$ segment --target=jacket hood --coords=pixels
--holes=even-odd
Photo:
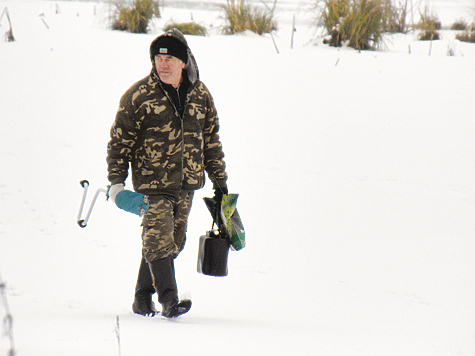
[[[184,69],[184,74],[186,73],[190,82],[194,84],[199,78],[199,72],[197,64],[193,54],[187,43],[185,36],[178,29],[174,28],[157,37],[153,40],[151,44],[149,49],[149,53],[152,64],[152,72],[158,75],[156,71],[155,65],[154,58],[152,58],[152,48],[157,40],[165,36],[169,36],[173,37],[183,43],[187,49],[188,59],[187,63]]]

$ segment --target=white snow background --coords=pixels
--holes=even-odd
[[[108,30],[109,3],[61,1],[1,1],[0,10],[8,6],[16,42],[0,42],[0,269],[12,317],[16,356],[91,355],[475,355],[475,45],[455,41],[453,31],[442,30],[442,40],[433,43],[417,41],[415,33],[387,38],[383,52],[329,48],[318,40],[315,46],[310,3],[277,2],[277,52],[269,35],[221,36],[222,14],[213,2],[167,2],[150,35],[138,35]],[[219,112],[231,192],[240,193],[238,208],[246,229],[247,248],[229,255],[229,276],[220,279],[196,273],[199,236],[211,228],[211,218],[201,198],[212,195],[211,184],[196,193],[188,229],[188,244],[176,263],[180,294],[192,296],[192,311],[178,319],[145,318],[130,312],[141,253],[140,219],[99,198],[86,228],[82,229],[75,223],[83,190],[78,181],[89,179],[88,205],[96,188],[106,187],[106,147],[120,97],[131,84],[150,73],[148,46],[168,21],[195,21],[212,27],[208,37],[186,36],[199,64],[201,77],[213,94]],[[473,18],[473,1],[430,1],[446,28],[460,17]],[[292,15],[297,21],[293,50],[290,45]],[[2,334],[0,352],[6,355],[10,340]],[[4,17],[0,29],[2,35],[9,27]]]

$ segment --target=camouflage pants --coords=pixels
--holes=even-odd
[[[162,259],[171,256],[174,258],[183,250],[186,239],[186,231],[189,213],[190,213],[194,191],[183,191],[175,195],[158,195],[149,197],[150,206],[143,218],[142,224],[143,228],[142,237],[142,247],[143,255],[148,263],[156,259]]]

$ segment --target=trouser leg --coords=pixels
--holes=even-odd
[[[143,254],[147,262],[172,256],[176,258],[183,249],[186,241],[186,231],[188,219],[192,204],[193,192],[187,192],[183,191],[173,196],[167,195],[151,196],[149,209],[144,216],[142,224],[143,228],[142,236],[143,246]]]
[[[178,251],[177,255],[183,250],[185,245],[186,239],[186,232],[189,214],[191,209],[194,192],[193,191],[189,192],[184,192],[180,193],[178,202],[175,207],[174,214],[174,241]]]
[[[175,275],[174,260],[183,249],[186,241],[186,230],[188,218],[192,204],[193,192],[181,192],[174,196],[164,195],[150,197],[150,206],[142,221],[143,229],[142,237],[143,241],[143,255],[149,266],[155,288],[157,292],[159,301],[162,305],[162,315],[168,317],[175,317],[187,312],[191,307],[191,301],[189,300],[179,302],[177,285]]]

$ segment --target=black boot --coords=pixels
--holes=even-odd
[[[148,265],[144,258],[142,259],[139,270],[135,292],[135,296],[133,304],[132,309],[134,313],[146,316],[154,316],[157,312],[152,301],[152,296],[155,292],[152,276]]]
[[[172,257],[154,260],[149,264],[150,270],[154,280],[154,285],[157,292],[159,301],[162,306],[162,310],[161,315],[168,318],[171,318],[179,316],[189,311],[191,307],[191,301],[187,300],[179,301],[174,268],[174,261]]]
[[[162,303],[162,310],[161,315],[168,318],[172,318],[177,317],[186,313],[191,309],[192,304],[191,300],[187,299],[178,302]]]

